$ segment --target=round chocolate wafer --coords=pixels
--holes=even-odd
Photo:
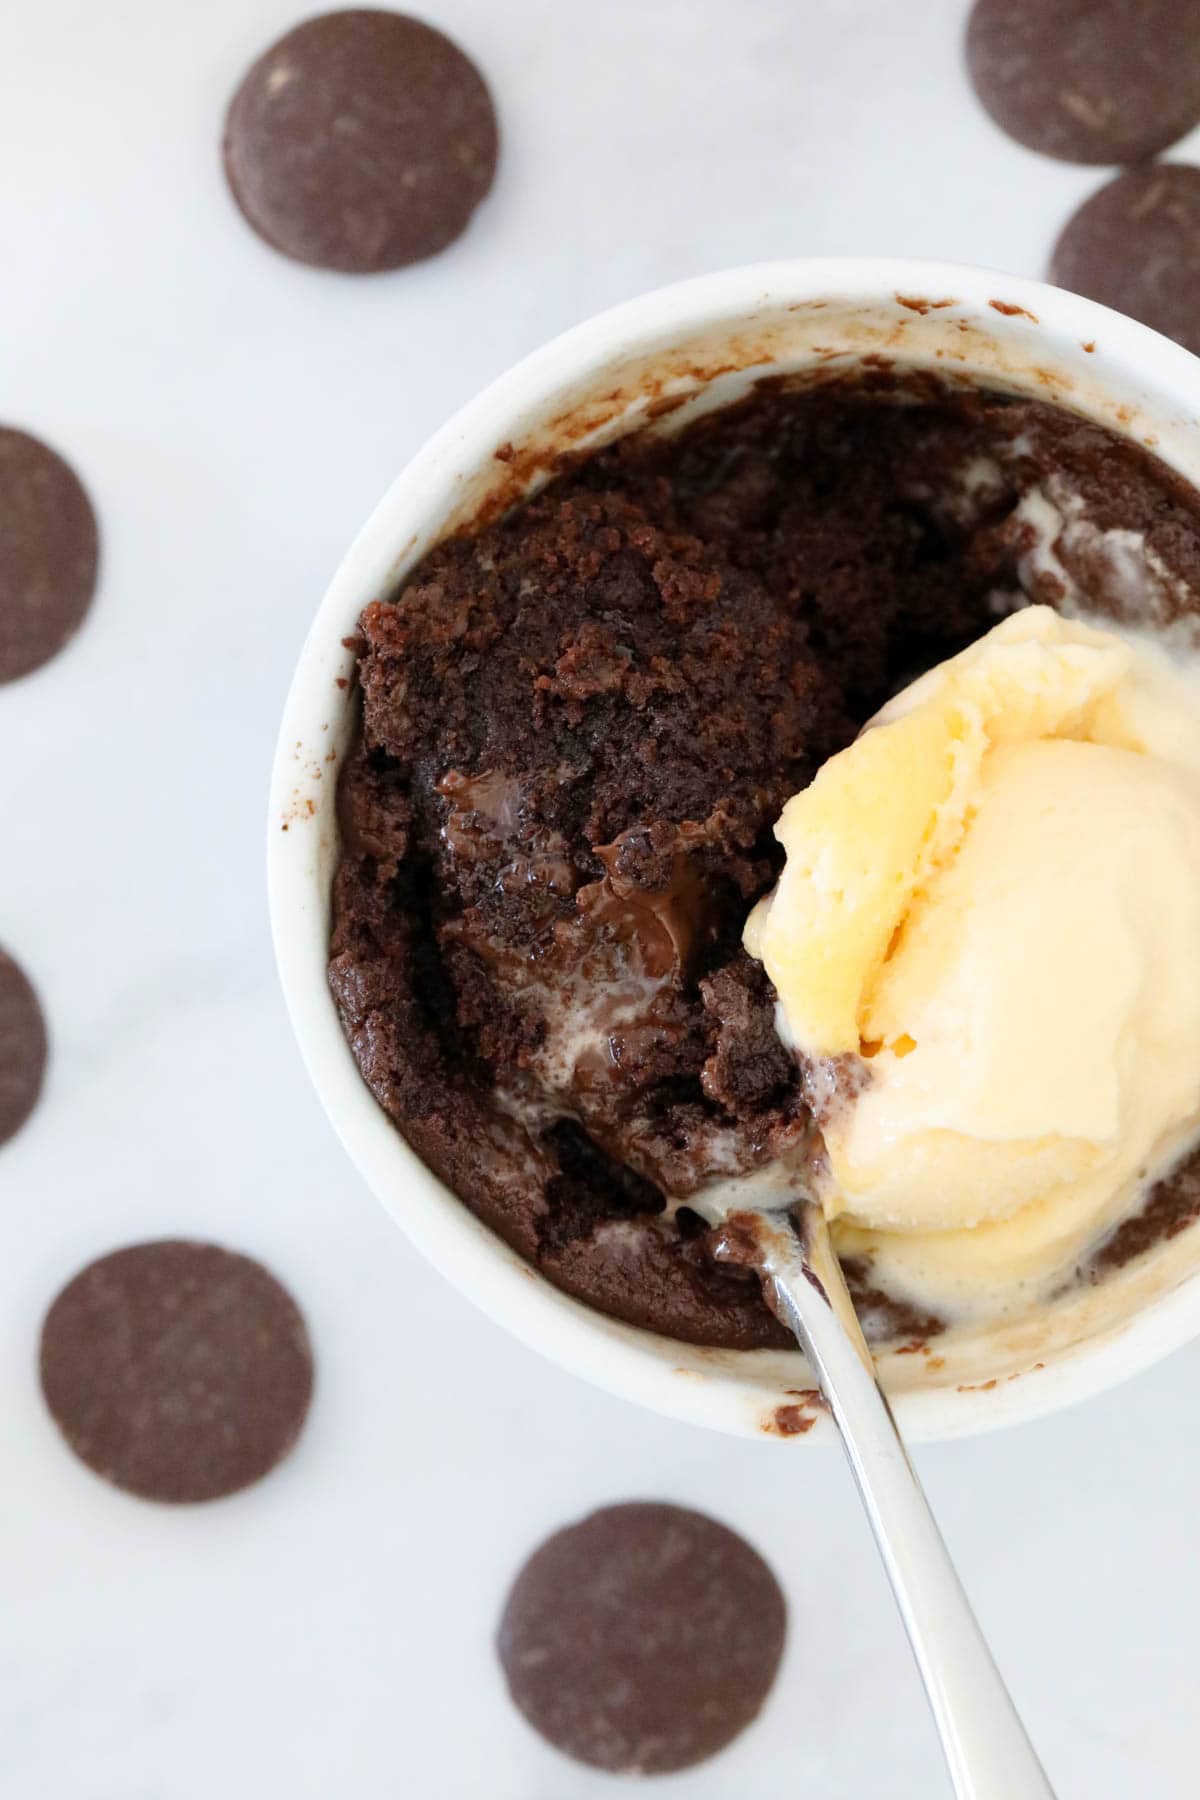
[[[28,674],[58,653],[79,627],[93,598],[98,564],[98,534],[92,506],[76,475],[57,453],[35,437],[16,429],[0,426],[0,683]]]
[[[1152,164],[1127,172],[1104,186],[1079,208],[1062,231],[1053,254],[1050,279],[1058,285],[1121,311],[1200,354],[1200,168],[1181,164]]]
[[[612,1772],[652,1774],[690,1767],[718,1752],[756,1717],[774,1680],[785,1640],[786,1609],[781,1590],[766,1563],[741,1537],[704,1515],[672,1505],[632,1502],[606,1508],[548,1538],[526,1563],[509,1594],[499,1629],[498,1650],[512,1698],[529,1723],[563,1753]]]
[[[306,1417],[313,1385],[312,1355],[303,1319],[290,1295],[258,1262],[213,1245],[179,1239],[142,1243],[107,1255],[85,1267],[57,1296],[44,1322],[39,1362],[46,1404],[71,1447],[94,1472],[133,1494],[160,1502],[202,1501],[233,1493],[265,1475],[293,1447]]]
[[[971,79],[984,108],[1009,136],[1032,149],[1062,160],[1096,164],[1137,162],[1166,148],[1200,120],[1200,0],[977,0],[967,29],[966,58]]]
[[[498,151],[496,118],[488,88],[472,62],[442,33],[416,19],[388,11],[356,9],[317,16],[290,30],[250,68],[229,106],[224,135],[224,164],[234,198],[249,223],[272,247],[304,263],[352,274],[393,269],[433,255],[457,239],[492,184]]]
[[[0,1146],[16,1134],[34,1109],[41,1090],[47,1054],[47,1036],[43,1014],[35,992],[24,972],[10,956],[0,949]]]

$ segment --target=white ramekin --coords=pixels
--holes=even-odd
[[[736,269],[670,287],[606,312],[552,342],[491,385],[438,432],[397,479],[341,563],[305,643],[287,702],[272,778],[268,841],[271,918],[279,969],[295,1031],[319,1098],[363,1177],[429,1260],[495,1319],[554,1361],[621,1395],[680,1418],[736,1433],[815,1441],[828,1433],[805,1399],[809,1379],[800,1353],[701,1350],[614,1322],[558,1292],[477,1221],[413,1154],[364,1086],[346,1045],[326,983],[329,886],[336,859],[335,774],[354,727],[352,638],[363,605],[388,591],[449,531],[535,487],[560,451],[606,441],[651,418],[672,430],[697,412],[736,398],[762,373],[811,370],[814,379],[881,358],[1052,400],[1147,445],[1200,486],[1200,361],[1148,329],[1082,299],[1037,283],[957,265],[864,258],[798,261]],[[1153,1363],[1200,1332],[1200,1227],[1192,1227],[1043,1320],[882,1358],[882,1371],[907,1436],[949,1437],[1035,1416],[1096,1393]]]

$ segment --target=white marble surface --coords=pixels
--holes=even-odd
[[[649,1494],[709,1507],[756,1541],[783,1577],[793,1615],[786,1665],[764,1719],[724,1758],[660,1787],[701,1800],[757,1793],[862,1800],[930,1800],[946,1791],[919,1691],[845,1472],[835,1454],[727,1441],[641,1414],[579,1385],[498,1333],[419,1262],[345,1163],[310,1095],[275,991],[262,884],[265,782],[277,715],[301,637],[339,552],[402,461],[460,401],[542,338],[605,304],[674,277],[763,256],[856,250],[941,255],[1038,275],[1058,224],[1098,178],[1011,146],[978,113],[959,67],[960,0],[604,0],[431,0],[425,11],[472,49],[496,88],[506,142],[498,189],[463,242],[424,268],[362,282],[292,267],[254,240],[227,199],[216,154],[222,107],[247,62],[296,16],[291,0],[6,0],[0,18],[0,416],[45,435],[75,462],[94,495],[104,534],[103,582],[91,621],[68,655],[0,696],[0,934],[40,985],[54,1037],[49,1084],[35,1120],[0,1156],[0,1791],[6,1800],[386,1800],[583,1800],[621,1787],[556,1758],[508,1706],[489,1642],[507,1579],[543,1533],[600,1502]],[[947,1536],[1064,1800],[1194,1796],[1194,1670],[1200,1648],[1198,1345],[1114,1395],[1058,1419],[919,1457]],[[160,1511],[103,1488],[63,1450],[38,1401],[33,1359],[41,1311],[60,1282],[92,1255],[148,1234],[206,1235],[265,1257],[308,1311],[320,1362],[318,1399],[298,1453],[256,1491],[204,1509]]]

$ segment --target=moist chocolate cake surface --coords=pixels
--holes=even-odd
[[[368,605],[361,620],[362,731],[339,781],[342,857],[334,883],[330,981],[348,1039],[368,1085],[415,1149],[478,1215],[562,1289],[617,1317],[691,1342],[746,1348],[791,1341],[764,1305],[752,1274],[716,1263],[709,1231],[688,1202],[705,1183],[756,1167],[802,1138],[823,1072],[801,1069],[777,1039],[771,983],[740,947],[746,912],[779,871],[771,829],[782,806],[897,688],[1029,600],[1075,606],[1134,625],[1174,626],[1200,602],[1200,500],[1162,465],[1127,441],[1043,403],[878,377],[801,392],[767,381],[746,400],[671,437],[636,436],[566,468],[541,494],[500,521],[437,547],[397,594]],[[927,1335],[938,1323],[886,1300],[862,1268],[850,1270],[875,1337]],[[1179,1217],[1157,1189],[1158,1236]],[[1182,1177],[1178,1201],[1195,1212],[1194,1180]]]

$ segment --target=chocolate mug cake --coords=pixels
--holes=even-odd
[[[648,430],[570,462],[534,499],[438,545],[400,588],[365,607],[358,656],[363,722],[340,782],[341,859],[334,884],[330,984],[362,1076],[413,1147],[475,1213],[563,1290],[624,1321],[694,1343],[743,1349],[789,1342],[750,1276],[715,1259],[712,1233],[691,1204],[700,1190],[798,1151],[827,1098],[830,1070],[795,1055],[778,1033],[773,983],[741,943],[747,914],[778,878],[782,856],[771,832],[782,809],[901,687],[1031,601],[1176,636],[1200,609],[1200,498],[1133,442],[1047,403],[875,370],[811,388],[765,379],[743,400],[667,436]],[[1195,1216],[1197,1182],[1185,1166],[1151,1189],[1072,1273],[1084,1279]],[[936,1331],[939,1312],[879,1283],[870,1258],[849,1258],[848,1275],[876,1340]]]

